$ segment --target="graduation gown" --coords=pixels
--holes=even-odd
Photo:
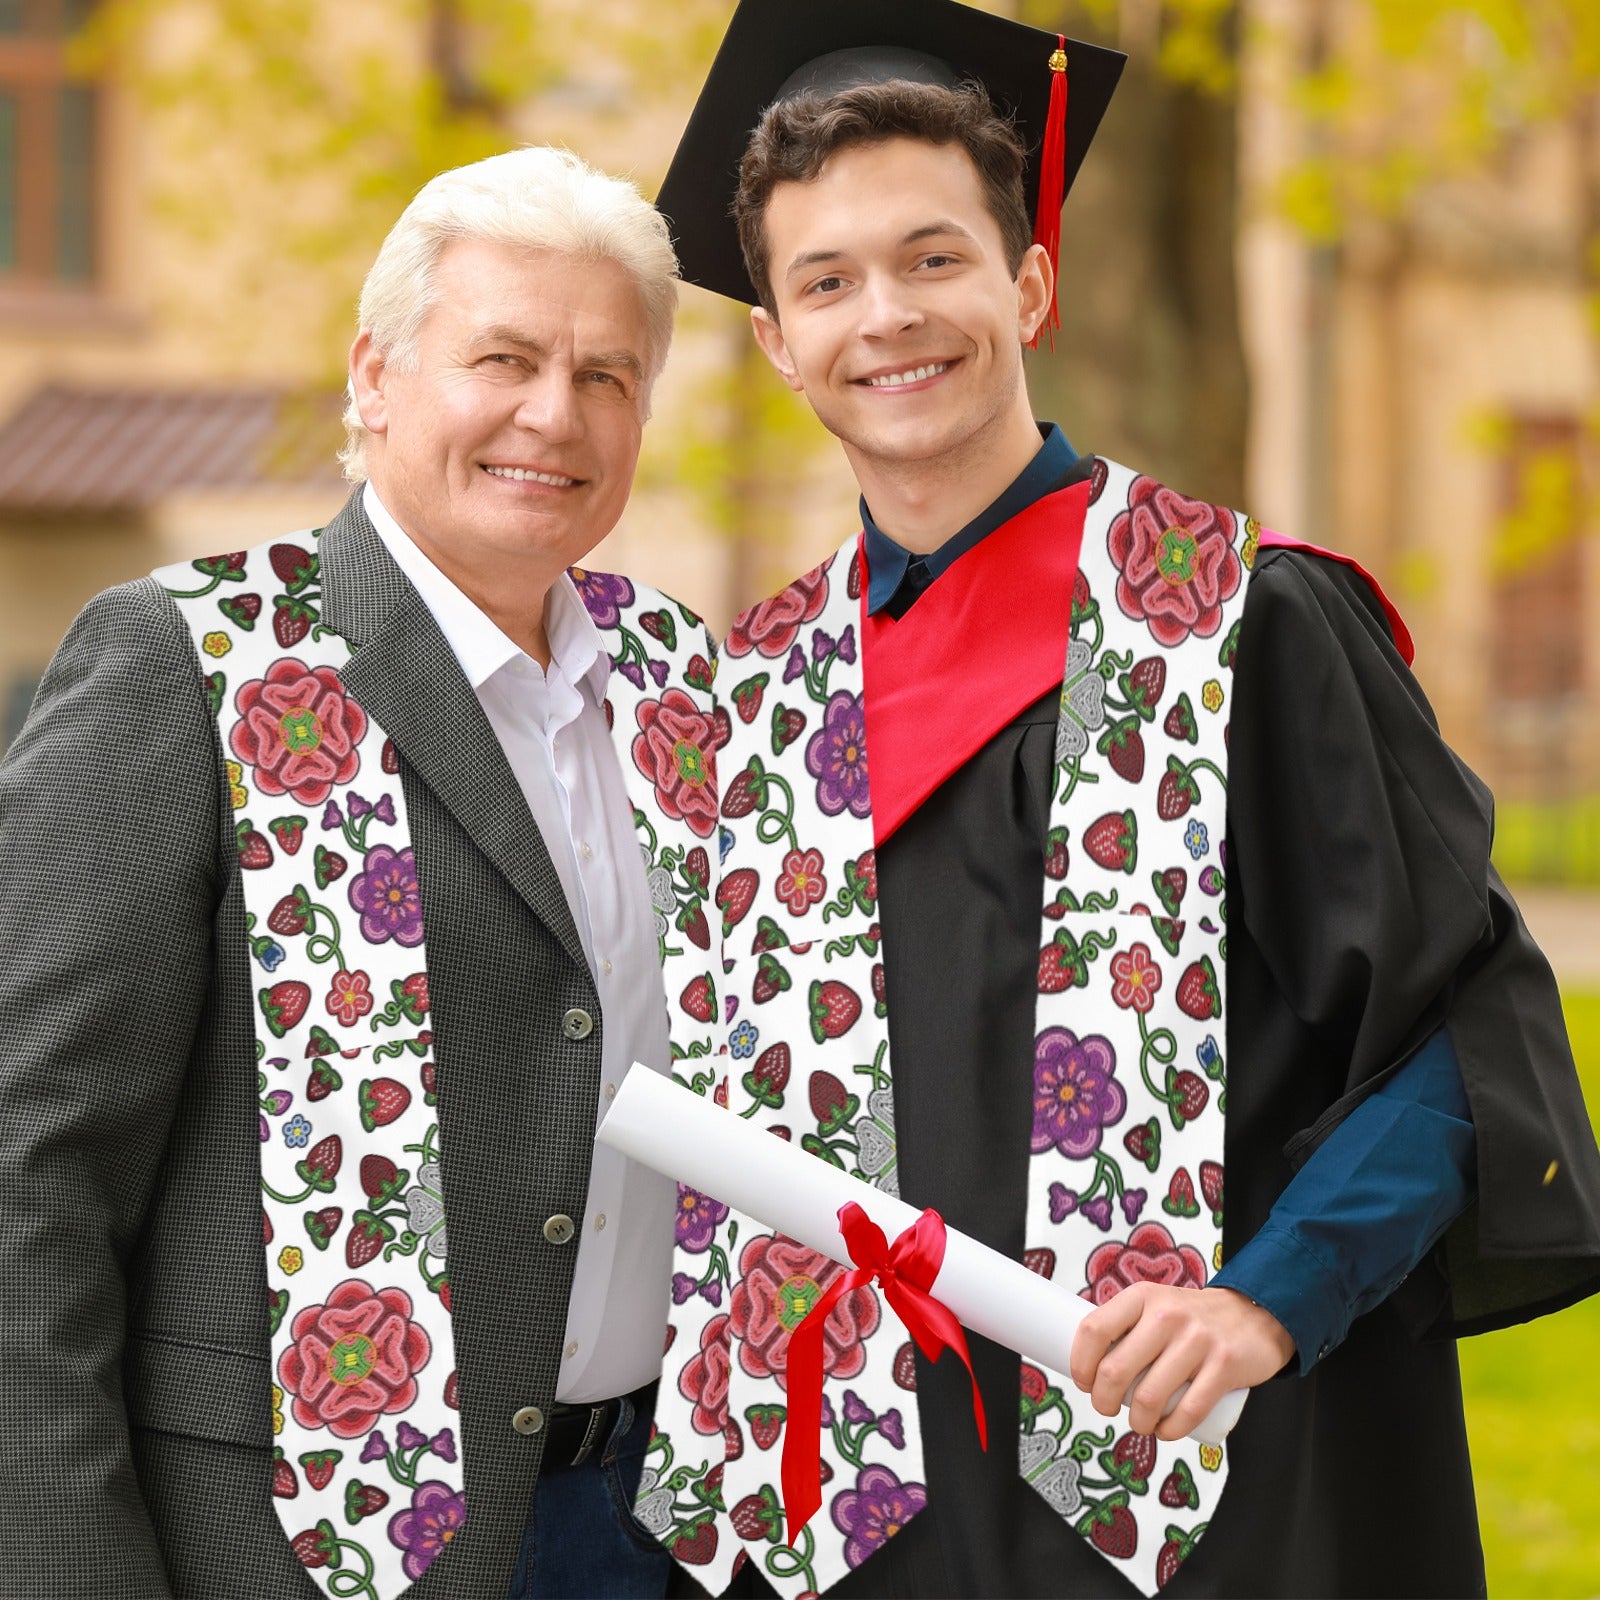
[[[1397,653],[1381,601],[1357,572],[1308,553],[1263,549],[1244,613],[1234,679],[1227,860],[1230,1008],[1227,1254],[1254,1235],[1300,1162],[1442,1023],[1450,1028],[1478,1132],[1481,1199],[1429,1259],[1304,1377],[1284,1377],[1255,1391],[1230,1442],[1230,1479],[1211,1527],[1168,1594],[1478,1594],[1485,1585],[1452,1334],[1501,1326],[1570,1302],[1600,1285],[1600,1174],[1550,972],[1490,864],[1492,799],[1442,742],[1424,696]],[[1014,1257],[1023,1252],[1039,901],[1059,693],[1054,687],[996,734],[878,846],[878,881],[902,1197]],[[1136,1592],[1016,1475],[1017,1435],[992,1427],[987,1455],[977,1445],[963,1369],[917,1359],[930,1509],[829,1592],[842,1596],[1083,1595]],[[1011,1415],[1018,1391],[1019,1357],[975,1337],[973,1359],[991,1417]],[[732,1593],[767,1592],[752,1565],[738,1574]]]

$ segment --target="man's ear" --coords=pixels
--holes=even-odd
[[[362,328],[351,347],[349,361],[350,380],[355,402],[363,424],[369,433],[382,435],[387,430],[387,410],[384,382],[386,375],[386,358],[376,350],[369,331]]]
[[[763,307],[757,306],[751,310],[751,324],[754,337],[769,361],[790,388],[797,393],[804,392],[804,385],[789,351],[778,320]]]
[[[1055,276],[1044,246],[1035,244],[1030,246],[1024,256],[1017,276],[1019,333],[1022,344],[1030,344],[1037,337],[1050,308],[1055,284]]]

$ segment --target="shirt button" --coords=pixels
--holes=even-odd
[[[577,1341],[571,1341],[566,1346],[564,1352],[565,1359],[570,1360],[575,1357],[579,1349],[579,1345]]]
[[[586,841],[581,844],[581,853],[585,859],[590,859],[593,855],[593,850],[591,844]]]
[[[602,968],[603,974],[608,976],[612,974],[614,969],[613,964],[608,958],[602,961]]]
[[[594,1225],[597,1231],[603,1231],[607,1224],[607,1217],[605,1213],[599,1213],[595,1218]]]
[[[543,1226],[543,1232],[547,1241],[553,1245],[564,1245],[573,1239],[575,1232],[575,1225],[570,1217],[565,1214],[557,1214],[550,1217]]]
[[[531,1436],[540,1432],[545,1424],[545,1415],[538,1406],[526,1406],[515,1412],[511,1420],[512,1427],[520,1434]]]
[[[562,1031],[566,1038],[573,1041],[582,1041],[593,1031],[593,1020],[588,1012],[580,1008],[571,1008],[562,1017]]]
[[[617,1088],[615,1084],[607,1083],[604,1087],[604,1096],[607,1101],[614,1101],[617,1093]]]

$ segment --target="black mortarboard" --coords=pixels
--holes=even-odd
[[[770,104],[805,90],[829,92],[899,77],[950,85],[973,79],[984,86],[1000,115],[1011,117],[1029,155],[1024,179],[1026,203],[1054,263],[1059,232],[1059,203],[1040,208],[1041,184],[1064,197],[1093,138],[1125,63],[1122,53],[1071,40],[946,0],[740,0],[656,202],[672,226],[685,280],[738,300],[755,303],[731,212],[740,164],[751,133]],[[1064,43],[1065,74],[1052,64]]]

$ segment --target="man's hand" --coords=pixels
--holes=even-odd
[[[1131,1430],[1170,1441],[1186,1435],[1229,1390],[1257,1385],[1274,1376],[1295,1354],[1293,1339],[1273,1315],[1234,1290],[1176,1288],[1145,1283],[1128,1287],[1088,1316],[1075,1334],[1070,1361],[1072,1378],[1102,1416],[1117,1416],[1133,1382],[1143,1372],[1130,1406]],[[1161,1420],[1174,1391],[1187,1382],[1191,1386],[1179,1404]]]

